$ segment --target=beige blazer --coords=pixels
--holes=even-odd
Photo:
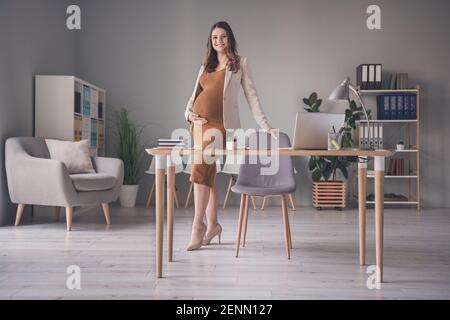
[[[254,83],[247,57],[241,57],[240,64],[240,68],[235,74],[227,68],[226,70],[223,93],[223,122],[225,129],[236,129],[241,128],[239,113],[238,98],[240,87],[242,85],[249,107],[258,125],[263,129],[272,129],[262,109],[261,105]],[[199,85],[199,80],[205,68],[202,64],[200,68],[195,85],[193,93],[187,103],[185,114],[185,119],[189,122],[188,118],[189,112],[192,112],[192,108],[195,100],[201,91],[201,87]]]

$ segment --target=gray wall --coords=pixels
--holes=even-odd
[[[15,215],[15,207],[10,202],[7,186],[4,165],[4,143],[9,136],[31,136],[33,132],[33,92],[34,88],[33,75],[38,74],[74,74],[74,35],[65,29],[66,9],[70,1],[52,0],[29,1],[17,0],[0,0],[0,132],[1,145],[0,156],[0,225],[11,223]],[[29,215],[25,214],[24,218]]]
[[[408,72],[412,83],[419,83],[422,88],[422,186],[423,206],[450,206],[450,174],[444,164],[450,155],[449,128],[450,113],[449,109],[450,83],[448,78],[450,47],[446,33],[450,28],[450,22],[446,15],[450,12],[450,2],[446,0],[421,1],[415,0],[380,1],[330,0],[269,0],[234,0],[224,1],[204,0],[132,1],[106,0],[82,1],[83,31],[77,34],[76,68],[78,75],[108,89],[108,107],[128,106],[132,109],[134,118],[150,126],[145,130],[148,145],[152,145],[157,137],[169,136],[173,128],[186,127],[183,117],[186,102],[193,88],[195,78],[204,50],[210,26],[222,18],[230,23],[235,33],[241,54],[250,58],[256,83],[263,105],[271,124],[291,134],[294,124],[293,117],[296,111],[303,110],[299,100],[315,90],[324,98],[347,74],[355,79],[355,67],[360,63],[380,62],[387,72]],[[298,204],[310,205],[310,176],[304,160],[296,160],[295,164],[299,171],[299,191],[296,195]],[[382,31],[370,31],[365,27],[366,9],[371,4],[379,4],[382,9]],[[241,114],[243,127],[256,126],[241,93]],[[142,202],[152,178],[144,177],[139,198]],[[180,174],[177,178],[182,194],[186,194],[187,178]],[[322,110],[339,110],[338,106],[326,102]],[[219,176],[220,191],[223,197],[226,181]],[[231,203],[238,204],[238,199],[234,196]],[[109,152],[113,152],[109,139]]]
[[[413,83],[421,84],[423,90],[422,127],[422,195],[424,207],[450,207],[450,174],[445,165],[450,155],[449,108],[450,82],[448,78],[450,47],[446,33],[450,26],[446,15],[450,10],[450,3],[446,0],[399,0],[395,1],[317,0],[230,0],[226,1],[210,0],[122,1],[118,0],[72,1],[48,0],[31,1],[15,0],[0,0],[0,105],[2,116],[0,120],[1,149],[0,224],[12,220],[15,211],[9,201],[4,172],[4,141],[8,136],[31,135],[33,126],[33,75],[38,73],[59,74],[75,74],[106,89],[108,108],[128,105],[133,111],[133,118],[148,126],[145,131],[146,146],[154,145],[157,137],[170,135],[172,128],[186,127],[183,117],[186,102],[193,88],[195,77],[203,55],[210,26],[218,20],[226,20],[231,24],[238,41],[240,53],[250,58],[258,91],[271,124],[291,134],[294,124],[293,115],[302,108],[300,99],[315,90],[324,98],[347,74],[355,78],[355,66],[361,63],[380,62],[388,72],[408,72]],[[295,164],[299,171],[299,190],[295,195],[300,205],[310,205],[310,176],[303,160],[297,159]],[[69,32],[65,27],[65,8],[72,3],[80,4],[82,12],[82,31]],[[382,31],[370,31],[365,28],[366,9],[369,4],[379,4],[382,8]],[[241,94],[241,119],[245,128],[256,126]],[[177,179],[181,196],[186,195],[187,177],[180,175]],[[152,179],[143,177],[139,201],[144,202],[145,193]],[[114,155],[110,130],[107,131],[108,153]],[[220,192],[223,198],[226,180],[219,175]],[[322,110],[338,110],[338,106],[326,102]],[[237,198],[232,196],[231,203],[238,204]]]

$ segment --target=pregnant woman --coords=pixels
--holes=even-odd
[[[200,134],[202,138],[202,149],[214,142],[222,146],[226,135],[226,129],[237,129],[241,127],[239,118],[238,99],[239,90],[242,85],[250,109],[258,125],[275,137],[277,132],[270,126],[261,106],[253,81],[247,58],[238,55],[235,37],[228,23],[221,21],[212,26],[208,39],[206,54],[198,74],[193,93],[188,102],[185,113],[185,118],[191,125],[193,137]],[[217,211],[216,164],[202,163],[193,163],[190,181],[194,183],[194,198],[195,214],[192,229],[190,242],[187,248],[188,251],[199,249],[203,245],[209,244],[214,237],[218,236],[220,242],[222,227],[218,222]],[[210,129],[219,130],[222,134],[221,141],[213,141],[206,132]],[[207,225],[203,222],[206,214]]]

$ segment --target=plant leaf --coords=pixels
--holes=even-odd
[[[310,95],[309,100],[311,104],[314,104],[316,102],[317,98],[318,97],[316,92],[314,92]]]
[[[309,170],[313,170],[316,166],[316,164],[315,157],[310,157],[309,162]]]
[[[320,181],[320,180],[322,176],[321,172],[317,170],[315,170],[314,172],[313,170],[312,177],[313,181],[317,182]]]

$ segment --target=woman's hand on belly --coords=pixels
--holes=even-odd
[[[201,122],[202,125],[207,123],[208,122],[205,118],[199,117],[196,113],[192,112],[190,112],[189,117],[188,117],[190,122],[198,121],[202,121]]]

